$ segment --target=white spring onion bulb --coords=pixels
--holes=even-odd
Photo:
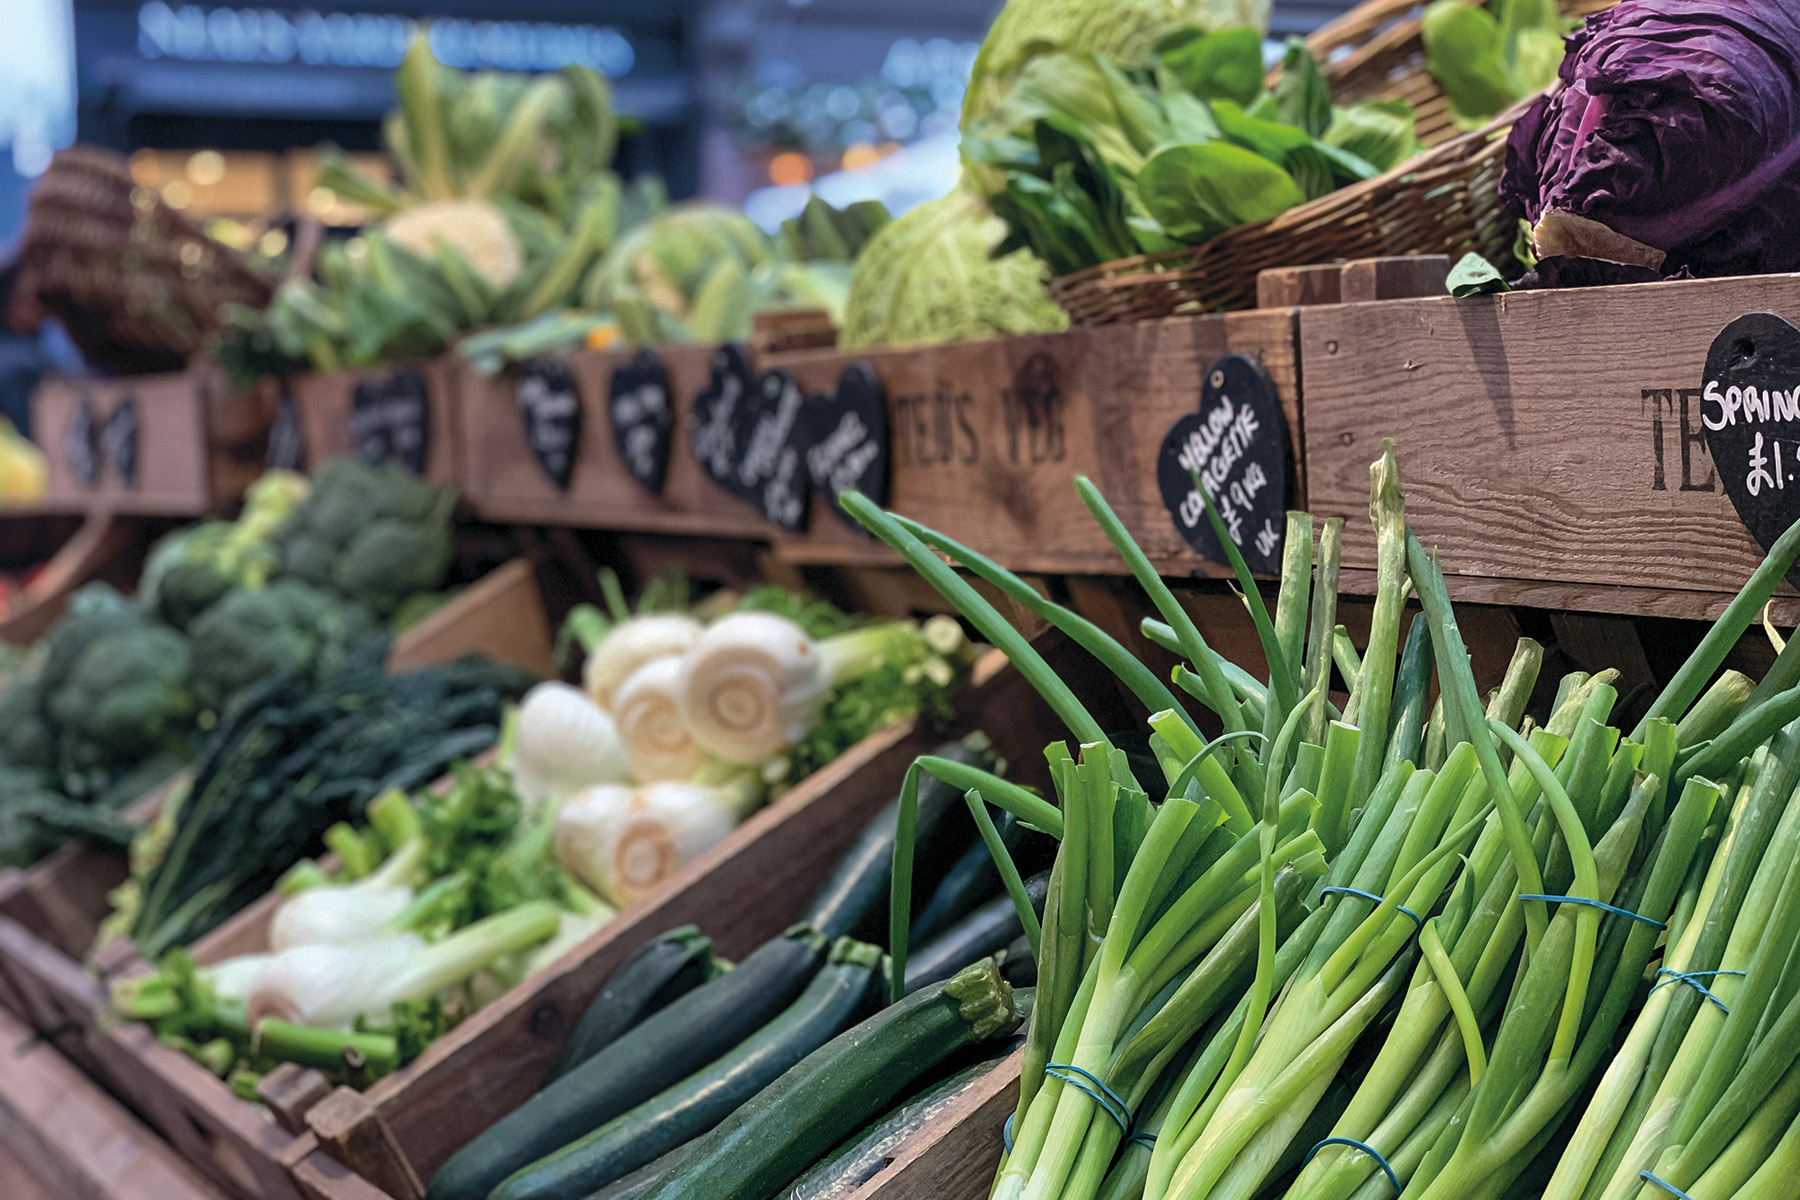
[[[556,935],[560,925],[559,909],[550,901],[531,901],[478,921],[431,945],[412,933],[348,945],[297,946],[273,955],[257,974],[246,995],[246,1015],[252,1028],[267,1017],[321,1028],[350,1029],[359,1016],[384,1016],[396,1002],[427,998],[460,983],[498,961],[523,953]]]
[[[683,717],[678,690],[682,676],[682,659],[666,656],[643,664],[624,681],[614,694],[613,714],[628,756],[633,776],[641,782],[689,779],[703,762],[704,752]]]
[[[584,687],[589,697],[604,710],[613,710],[616,690],[642,665],[656,659],[684,655],[701,636],[704,627],[697,619],[683,614],[654,613],[630,618],[615,625],[589,654],[584,667]]]
[[[567,870],[620,908],[635,902],[731,832],[753,808],[758,792],[752,776],[717,785],[680,781],[663,781],[636,788],[605,786],[589,789],[566,803],[558,813],[554,839],[558,856]]]
[[[594,784],[623,781],[629,777],[630,765],[612,718],[577,688],[557,681],[537,685],[524,696],[518,714],[512,771],[522,799],[531,804],[556,803]]]

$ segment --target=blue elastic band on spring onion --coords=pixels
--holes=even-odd
[[[1655,1175],[1647,1170],[1643,1170],[1639,1172],[1641,1178],[1661,1188],[1681,1200],[1694,1200],[1689,1194]]]
[[[1683,982],[1697,990],[1723,1012],[1729,1015],[1730,1009],[1705,985],[1699,981],[1704,978],[1723,976],[1745,976],[1745,971],[1720,970],[1684,972],[1661,966],[1654,974],[1658,977],[1666,975],[1671,977],[1653,985],[1651,992],[1672,982]]]
[[[1131,1136],[1128,1140],[1128,1142],[1142,1145],[1153,1150],[1156,1144],[1157,1139],[1156,1135],[1147,1133],[1140,1133]]]
[[[1010,1114],[1003,1123],[1002,1132],[1003,1145],[1007,1153],[1011,1153],[1014,1147],[1012,1128],[1016,1114]]]
[[[1632,920],[1660,929],[1665,928],[1664,922],[1594,899],[1563,895],[1533,894],[1520,894],[1518,899],[1544,901],[1550,903],[1561,903],[1576,904],[1599,909],[1606,912],[1624,916]]]
[[[1321,889],[1321,896],[1332,894],[1342,894],[1355,896],[1376,902],[1378,905],[1385,902],[1385,898],[1374,893],[1353,887],[1329,886]],[[1396,905],[1397,911],[1409,917],[1422,929],[1423,921],[1416,913],[1404,906]]]
[[[1056,1078],[1075,1087],[1088,1095],[1115,1120],[1123,1133],[1128,1133],[1133,1122],[1131,1111],[1121,1097],[1090,1072],[1071,1064],[1047,1063],[1044,1072],[1045,1076]]]
[[[1353,1139],[1341,1137],[1328,1137],[1315,1144],[1308,1152],[1302,1166],[1309,1162],[1320,1149],[1329,1145],[1343,1145],[1360,1151],[1371,1157],[1385,1174],[1397,1195],[1404,1191],[1396,1172],[1382,1154],[1370,1145]]]

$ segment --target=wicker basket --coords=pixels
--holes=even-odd
[[[182,369],[217,327],[219,306],[232,301],[259,308],[268,304],[273,284],[251,269],[236,253],[203,234],[188,218],[164,204],[153,190],[136,187],[121,156],[95,147],[77,146],[58,152],[32,193],[22,253],[21,286],[32,289],[41,308],[58,317],[91,365],[118,375]]]
[[[1344,188],[1264,221],[1229,230],[1196,247],[1117,260],[1051,280],[1048,289],[1078,327],[1152,319],[1182,314],[1255,307],[1257,273],[1267,268],[1410,254],[1452,254],[1475,250],[1496,261],[1509,259],[1517,227],[1498,198],[1498,181],[1504,162],[1505,132],[1532,101],[1523,101],[1482,129],[1462,134],[1450,117],[1448,100],[1426,69],[1417,0],[1370,0],[1317,31],[1309,40],[1339,103],[1398,98],[1413,104],[1420,138],[1430,149],[1384,175]],[[1559,0],[1566,14],[1583,15],[1609,7],[1616,0]]]

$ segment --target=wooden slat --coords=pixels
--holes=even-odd
[[[1197,411],[1204,372],[1218,357],[1235,350],[1259,358],[1277,387],[1297,454],[1303,442],[1291,308],[1215,316],[1174,318],[1044,335],[854,355],[794,355],[782,361],[811,392],[832,387],[848,362],[869,361],[885,385],[892,427],[892,508],[955,537],[1015,570],[1081,574],[1122,573],[1121,561],[1071,486],[1076,474],[1092,477],[1153,562],[1168,573],[1227,573],[1186,546],[1160,496],[1155,467],[1161,440],[1177,418]],[[885,562],[893,557],[831,514],[823,497],[815,497],[806,536],[777,536],[777,553],[795,562]],[[1035,392],[1052,400],[1028,409],[1021,399],[1021,379],[1036,379]],[[1294,496],[1303,503],[1306,491],[1304,460],[1294,463]]]
[[[212,505],[205,406],[200,390],[201,372],[184,372],[110,380],[46,380],[32,397],[32,427],[36,442],[46,448],[47,472],[46,501],[53,504],[71,504],[98,511],[168,515],[200,515]],[[83,484],[74,473],[64,450],[66,432],[84,400],[88,406],[96,435],[124,400],[133,400],[138,422],[135,485],[127,486],[109,456],[102,454],[97,479],[92,488]]]
[[[455,390],[460,378],[458,357],[451,354],[423,363],[398,364],[387,368],[302,375],[291,381],[290,392],[302,430],[308,470],[314,470],[327,459],[354,455],[355,449],[350,430],[350,414],[356,384],[363,379],[384,377],[399,370],[416,370],[424,376],[430,412],[425,476],[438,484],[458,483],[460,416]]]
[[[1709,343],[1728,322],[1747,312],[1773,311],[1800,321],[1800,276],[1790,275],[1301,309],[1299,342],[1305,363],[1308,494],[1315,515],[1345,515],[1345,584],[1365,587],[1375,548],[1367,519],[1368,469],[1386,435],[1396,439],[1409,520],[1427,543],[1438,546],[1455,591],[1490,602],[1703,618],[1719,610],[1763,557],[1721,489],[1703,439],[1697,394]]]
[[[525,668],[541,678],[556,677],[551,631],[532,566],[521,558],[494,570],[395,639],[387,661],[388,670],[398,672],[452,660],[467,654],[480,654],[495,661]]]
[[[13,1200],[185,1200],[217,1200],[217,1193],[200,1181],[169,1147],[55,1050],[0,1013],[0,1196]]]

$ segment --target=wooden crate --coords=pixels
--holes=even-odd
[[[587,526],[619,530],[765,539],[773,529],[754,511],[711,481],[694,454],[687,420],[694,398],[710,381],[712,347],[672,345],[658,350],[669,376],[673,426],[667,473],[661,494],[652,494],[629,473],[616,445],[610,414],[609,389],[614,370],[631,361],[631,353],[575,352],[565,359],[575,382],[582,413],[578,450],[566,491],[555,487],[541,468],[527,441],[524,419],[515,397],[516,373],[485,378],[462,364],[457,389],[463,438],[460,482],[470,506],[480,516],[492,521]]]
[[[203,514],[238,497],[260,471],[268,433],[275,416],[276,396],[269,386],[242,392],[231,389],[218,369],[202,368],[184,372],[107,380],[49,379],[31,397],[33,438],[44,448],[49,470],[44,504],[53,508],[74,508],[120,513],[191,516]],[[105,430],[128,402],[136,412],[135,473],[129,484],[119,469],[118,453]],[[79,423],[85,413],[92,436],[83,439]],[[83,462],[92,455],[92,480],[83,476]]]
[[[1062,333],[861,354],[795,354],[764,364],[787,366],[810,392],[833,387],[846,364],[866,360],[884,383],[892,429],[891,508],[967,543],[1014,570],[1113,575],[1126,569],[1071,485],[1076,474],[1093,479],[1154,563],[1165,573],[1228,573],[1189,548],[1160,497],[1156,466],[1161,441],[1175,420],[1198,410],[1205,369],[1225,353],[1241,352],[1259,360],[1276,386],[1295,453],[1290,465],[1294,504],[1304,504],[1306,487],[1294,311],[1286,308],[1226,315],[1176,318]],[[846,526],[815,494],[805,536],[778,536],[777,553],[794,562],[884,561],[885,550]],[[1025,372],[1058,382],[1034,415],[1015,398],[1016,380]]]
[[[356,455],[351,419],[354,398],[359,385],[386,382],[402,372],[416,372],[422,376],[428,401],[424,475],[435,483],[454,485],[458,483],[459,414],[454,392],[460,377],[454,355],[423,362],[395,364],[387,367],[301,375],[286,382],[302,434],[305,466],[309,472],[328,459]]]
[[[47,1043],[12,1019],[0,1013],[0,1195],[10,1200],[218,1200],[218,1193],[202,1182],[171,1148]]]
[[[697,923],[726,957],[740,957],[799,918],[812,896],[868,817],[895,795],[908,763],[946,736],[906,724],[874,735],[761,811],[721,843],[546,971],[491,1004],[426,1051],[420,1059],[361,1094],[342,1088],[306,1114],[313,1136],[296,1144],[288,1154],[304,1193],[340,1200],[383,1195],[411,1200],[451,1153],[532,1094],[550,1060],[611,971],[645,940],[682,923]],[[1058,727],[1023,679],[996,654],[984,659],[962,703],[965,724],[986,730],[1022,779],[1041,782],[1042,746]],[[1069,669],[1091,684],[1071,657]],[[343,1166],[362,1181],[348,1183]]]
[[[1489,603],[1700,619],[1715,617],[1764,556],[1723,492],[1704,440],[1699,406],[1708,346],[1728,323],[1746,313],[1769,311],[1800,321],[1800,276],[1786,275],[1303,308],[1299,316],[1309,497],[1314,514],[1346,516],[1343,585],[1347,591],[1373,590],[1374,544],[1367,518],[1368,468],[1387,436],[1396,440],[1409,520],[1427,544],[1439,546],[1453,597]],[[1791,589],[1783,587],[1788,624],[1800,617]]]

